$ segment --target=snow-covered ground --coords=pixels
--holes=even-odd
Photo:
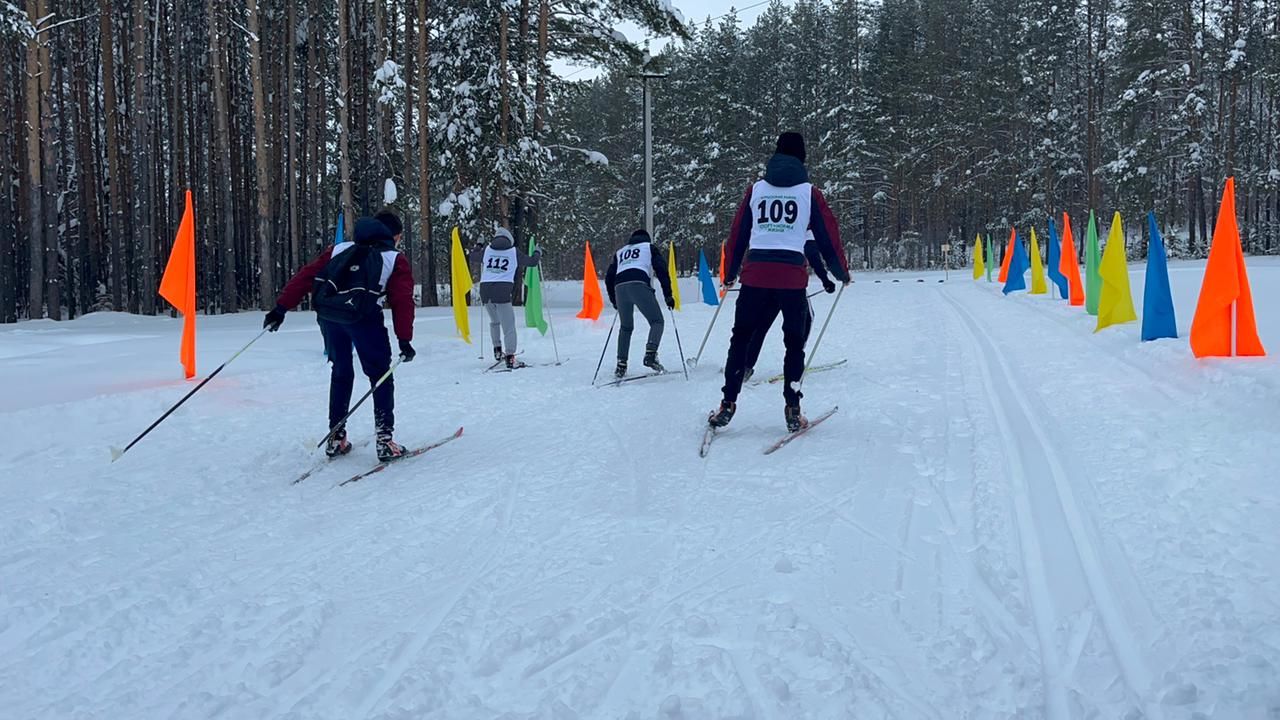
[[[1058,301],[1000,294],[996,285],[937,275],[860,275],[844,297],[816,361],[848,358],[848,365],[806,381],[807,409],[842,408],[829,422],[768,458],[759,451],[784,430],[779,386],[746,389],[738,416],[704,461],[696,455],[705,415],[715,405],[730,322],[723,316],[695,373],[596,390],[589,383],[609,324],[574,320],[577,286],[551,291],[562,366],[485,375],[475,349],[456,340],[448,310],[419,311],[416,361],[397,374],[398,438],[411,445],[467,427],[461,440],[343,489],[334,484],[373,463],[369,444],[296,486],[289,482],[318,459],[305,447],[323,435],[327,373],[313,317],[295,312],[118,463],[109,464],[108,446],[126,443],[187,390],[176,359],[181,321],[110,314],[0,327],[0,716],[7,718],[935,718],[1280,718],[1280,262],[1249,260],[1267,359],[1194,361],[1184,340],[1139,344],[1137,323],[1092,334],[1092,319]],[[199,367],[206,374],[259,331],[260,314],[200,318]],[[1189,328],[1203,263],[1172,265],[1180,331]],[[685,354],[695,352],[712,310],[692,303],[678,316]],[[526,361],[550,361],[552,343],[525,330]],[[777,372],[782,346],[776,334],[766,347],[760,373]],[[370,412],[363,408],[352,426],[356,443],[368,443]],[[670,333],[661,353],[671,367],[680,362]],[[1135,300],[1141,308],[1142,266],[1133,266]],[[821,320],[832,298],[814,299]]]

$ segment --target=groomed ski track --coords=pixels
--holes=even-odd
[[[333,484],[374,463],[371,445],[290,486],[314,460],[301,443],[322,433],[327,372],[313,318],[298,312],[119,463],[109,464],[105,448],[135,434],[185,390],[176,376],[176,320],[108,315],[0,328],[0,381],[16,389],[0,407],[0,716],[52,718],[847,718],[1250,718],[1280,713],[1280,530],[1278,365],[1195,363],[1173,343],[1138,346],[1135,327],[1095,334],[1083,312],[1039,298],[1010,297],[953,276],[950,283],[875,283],[869,274],[846,291],[816,362],[848,357],[848,365],[806,380],[807,410],[841,409],[827,422],[770,457],[759,453],[784,430],[780,386],[745,388],[737,416],[704,459],[696,453],[706,415],[716,404],[729,315],[724,314],[688,384],[679,375],[598,392],[589,383],[608,324],[574,321],[576,286],[550,293],[564,366],[485,374],[473,347],[457,342],[447,310],[419,312],[416,361],[396,375],[398,440],[415,445],[466,425],[463,438],[342,489]],[[201,318],[201,368],[211,368],[260,324],[260,315]],[[1280,263],[1251,265],[1260,319],[1280,314]],[[1198,273],[1174,270],[1182,327],[1189,323]],[[712,309],[691,305],[676,317],[686,341],[706,328]],[[520,330],[528,361],[552,361],[550,341]],[[783,353],[775,330],[757,370],[776,373]],[[365,440],[369,414],[361,409],[351,439]],[[661,359],[677,368],[674,338],[667,336]],[[832,299],[813,298],[820,317]]]

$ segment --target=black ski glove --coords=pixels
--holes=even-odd
[[[665,301],[668,308],[673,310],[675,307],[675,301],[673,296],[668,295],[665,297]]]
[[[400,357],[403,362],[411,362],[416,356],[416,352],[408,340],[403,340],[399,340]]]
[[[822,279],[822,283],[824,290],[827,294],[833,294],[836,289],[835,283],[829,278]]]
[[[285,319],[286,309],[279,305],[267,313],[264,320],[263,328],[271,332],[276,332],[279,328]]]

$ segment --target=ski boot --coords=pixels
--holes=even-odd
[[[495,361],[500,362],[504,360],[503,348],[499,346],[496,346],[493,348]]]
[[[391,432],[387,431],[379,431],[377,436],[376,445],[377,457],[380,462],[389,462],[400,458],[404,456],[406,452],[405,448],[393,440]]]
[[[749,367],[744,371],[743,378],[743,383],[749,382],[754,374],[754,367]]]
[[[708,424],[714,428],[722,428],[728,425],[732,419],[736,411],[736,403],[727,401],[722,401],[718,410],[711,413],[708,419]]]
[[[657,373],[665,373],[665,369],[662,364],[658,361],[656,350],[647,350],[644,356],[643,365]]]
[[[799,404],[787,405],[785,408],[785,415],[788,431],[792,433],[798,432],[808,426],[809,422],[802,414]]]
[[[352,449],[352,445],[347,439],[347,433],[344,427],[337,431],[326,441],[325,448],[326,457],[333,458],[348,454]]]
[[[615,368],[614,375],[616,378],[621,379],[625,377],[627,373],[627,368],[628,364],[626,360],[618,360],[617,364]]]
[[[507,354],[505,357],[505,365],[508,370],[512,370],[527,367],[525,362],[516,360],[515,354]]]

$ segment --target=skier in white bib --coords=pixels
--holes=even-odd
[[[606,273],[606,287],[611,304],[618,311],[620,320],[615,376],[621,378],[626,375],[631,338],[634,328],[634,313],[637,308],[649,323],[649,331],[643,365],[659,373],[666,371],[658,360],[657,353],[664,329],[664,320],[652,286],[652,278],[656,276],[663,290],[667,308],[674,308],[674,298],[667,269],[666,254],[654,247],[647,231],[640,228],[634,232],[626,245],[615,252],[614,258]]]
[[[469,261],[481,260],[480,298],[490,318],[490,330],[495,362],[505,362],[507,367],[513,369],[525,366],[516,360],[517,344],[517,334],[513,300],[514,284],[525,268],[538,265],[541,255],[540,249],[529,256],[516,247],[511,232],[505,228],[498,228],[488,244],[474,249],[468,254]]]
[[[783,317],[784,361],[784,415],[789,432],[797,432],[808,424],[799,407],[802,396],[799,386],[805,365],[805,344],[809,323],[807,289],[806,234],[812,232],[817,250],[834,277],[847,286],[851,279],[837,224],[822,193],[808,181],[804,138],[797,132],[784,132],[778,137],[775,154],[768,161],[763,179],[749,185],[735,216],[726,245],[726,288],[741,280],[719,408],[710,414],[708,424],[716,428],[727,426],[736,412],[736,403],[742,387],[753,337],[759,338],[770,329],[780,313]]]

